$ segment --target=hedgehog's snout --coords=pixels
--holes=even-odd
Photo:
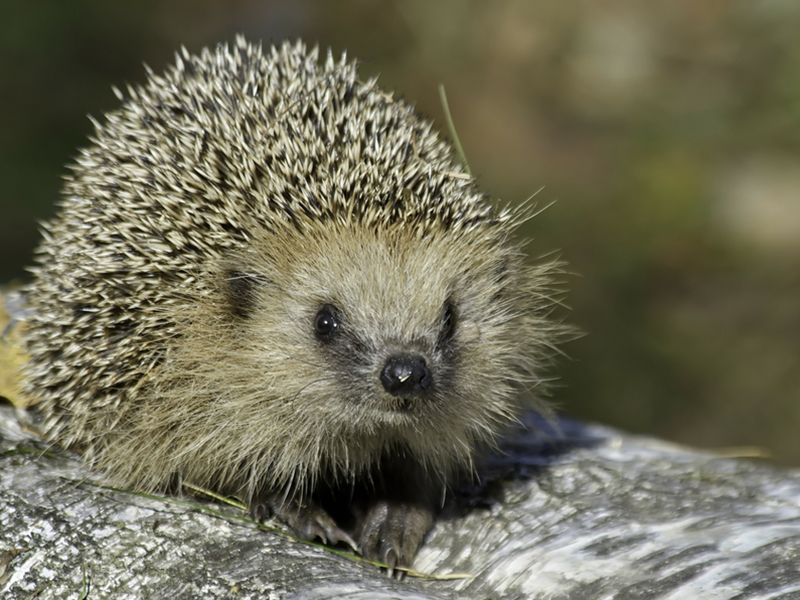
[[[389,357],[381,372],[380,379],[385,390],[392,395],[402,399],[410,399],[421,395],[430,387],[433,381],[433,376],[423,357],[418,355],[394,355]]]

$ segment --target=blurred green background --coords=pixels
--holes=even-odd
[[[542,187],[539,204],[556,203],[528,225],[532,257],[557,249],[569,265],[569,319],[589,335],[568,345],[553,401],[568,414],[703,447],[754,445],[766,448],[781,462],[800,465],[800,2],[793,0],[572,0],[394,0],[186,0],[125,2],[104,0],[3,0],[0,4],[0,282],[22,277],[37,239],[36,221],[51,216],[65,165],[92,130],[87,114],[98,116],[117,105],[110,86],[144,81],[142,61],[161,72],[181,43],[194,52],[240,33],[266,41],[300,37],[360,58],[364,76],[380,73],[381,84],[416,102],[420,110],[444,124],[436,85],[444,82],[457,128],[472,169],[493,197],[520,203]]]

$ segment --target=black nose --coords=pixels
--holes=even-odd
[[[415,397],[420,395],[429,388],[432,382],[432,375],[430,370],[426,365],[425,360],[420,356],[397,355],[389,358],[381,373],[380,379],[385,390],[394,396],[406,399]]]

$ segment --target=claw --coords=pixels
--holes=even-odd
[[[358,553],[358,545],[347,532],[337,527],[335,532],[329,532],[334,543],[331,545],[335,545],[339,543],[345,543],[352,549],[354,553]],[[335,536],[330,534],[335,533]]]
[[[259,502],[251,505],[249,512],[250,517],[257,522],[261,523],[271,517],[272,512],[268,504]]]
[[[386,557],[384,561],[387,566],[387,574],[389,578],[394,578],[395,572],[396,567],[398,562],[397,558],[397,554],[393,548],[386,553]]]
[[[336,546],[339,542],[347,544],[354,552],[358,552],[358,547],[356,543],[348,533],[340,528],[329,514],[321,507],[312,501],[302,504],[295,502],[285,502],[281,499],[269,498],[262,502],[255,503],[251,506],[250,513],[258,520],[262,520],[267,516],[275,516],[290,527],[299,537],[311,541],[317,539],[321,540],[323,544]]]

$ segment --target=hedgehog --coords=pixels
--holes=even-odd
[[[498,205],[482,192],[450,145],[413,106],[358,76],[356,62],[292,42],[266,48],[241,38],[193,56],[183,49],[163,76],[148,70],[146,84],[115,91],[122,105],[94,123],[94,134],[69,169],[57,217],[45,224],[26,293],[30,307],[22,343],[30,359],[23,371],[26,395],[37,399],[43,433],[50,440],[79,451],[89,466],[100,470],[118,485],[151,492],[179,493],[185,483],[241,498],[258,518],[275,517],[304,538],[345,545],[394,571],[408,566],[458,477],[471,472],[476,452],[494,439],[538,393],[561,326],[552,319],[557,263],[529,264],[515,232],[531,210]]]

